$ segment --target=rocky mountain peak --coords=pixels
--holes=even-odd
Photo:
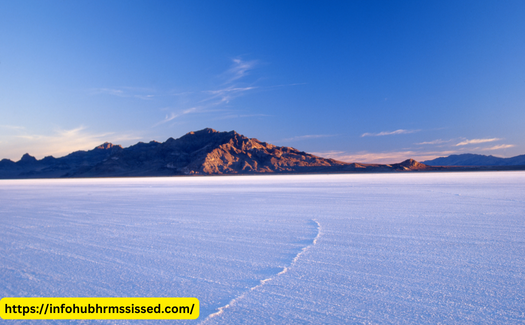
[[[406,170],[414,170],[427,169],[428,167],[428,166],[417,161],[413,159],[408,159],[398,164],[401,167]]]
[[[111,143],[107,142],[106,142],[102,144],[101,145],[96,147],[95,149],[100,149],[105,150],[110,149],[116,146]]]
[[[37,160],[36,158],[32,156],[27,153],[23,155],[20,161],[21,162],[27,163],[32,162],[36,162]]]
[[[415,166],[419,164],[420,164],[420,163],[413,159],[408,159],[400,163],[401,165],[409,167],[410,166]]]
[[[201,130],[188,132],[186,135],[196,135],[200,136],[208,134],[218,133],[222,133],[211,128],[206,128]]]

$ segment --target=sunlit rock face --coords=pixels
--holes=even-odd
[[[217,143],[217,146],[207,153],[198,172],[205,174],[222,174],[224,173],[233,174],[245,172],[281,172],[294,171],[299,167],[319,167],[344,166],[348,164],[331,159],[325,159],[288,147],[278,147],[258,140],[253,138],[251,139],[232,131],[227,133],[224,139],[228,141],[221,144]]]

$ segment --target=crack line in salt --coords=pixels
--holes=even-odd
[[[278,273],[274,276],[266,279],[261,280],[259,284],[249,289],[249,290],[234,298],[226,305],[222,307],[219,307],[217,312],[211,314],[198,325],[204,324],[211,319],[224,313],[224,311],[234,305],[238,301],[242,299],[249,293],[261,287],[266,283],[285,273],[287,273],[290,268],[295,265],[301,255],[308,249],[312,246],[316,245],[319,238],[321,234],[321,225],[317,220],[313,219],[311,221],[315,222],[317,226],[317,234],[313,240],[312,243],[302,248],[300,252],[295,256],[289,266],[283,268],[283,270]]]

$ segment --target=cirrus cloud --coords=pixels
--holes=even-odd
[[[280,140],[278,141],[281,142],[288,142],[306,140],[319,138],[332,137],[336,135],[328,135],[322,134],[320,135],[307,135],[297,136]]]
[[[481,149],[485,151],[492,150],[506,149],[508,148],[515,147],[515,145],[511,144],[500,144],[502,145],[498,145],[488,148]]]
[[[391,135],[404,134],[408,134],[418,132],[422,130],[413,130],[397,129],[399,130],[391,131],[385,131],[377,133],[364,133],[360,136],[362,137],[373,136],[382,136]]]
[[[468,139],[458,143],[456,146],[460,146],[472,144],[478,144],[482,143],[498,141],[503,140],[500,138],[489,138],[487,139],[474,139],[468,140]]]
[[[243,96],[259,87],[251,85],[245,85],[240,79],[245,78],[249,73],[258,63],[258,61],[245,61],[237,58],[232,60],[232,66],[220,76],[226,80],[218,89],[186,92],[178,92],[171,94],[178,96],[187,96],[187,102],[183,105],[190,108],[179,107],[178,109],[168,108],[162,110],[169,110],[164,119],[153,125],[155,127],[166,123],[190,114],[216,113],[224,110],[224,107],[233,99]],[[246,116],[246,114],[233,114],[228,110],[227,118]],[[260,116],[260,114],[247,114],[251,116]]]

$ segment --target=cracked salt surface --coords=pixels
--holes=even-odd
[[[468,324],[487,323],[512,324],[525,322],[525,172],[489,172],[485,173],[439,173],[405,174],[215,177],[52,180],[0,180],[0,296],[151,297],[187,296],[200,298],[201,317],[193,321],[138,321],[132,320],[84,321],[35,320],[31,321],[4,321],[11,324],[152,324],[163,323],[194,324],[304,324],[313,323],[416,324],[427,323]]]
[[[241,299],[245,298],[247,294],[262,287],[266,283],[273,280],[276,277],[286,273],[291,267],[295,265],[300,256],[311,246],[316,244],[319,237],[321,233],[321,225],[315,220],[311,220],[316,224],[317,228],[317,233],[311,244],[302,248],[300,252],[293,258],[289,266],[284,267],[283,269],[274,276],[269,277],[261,280],[259,284],[249,289],[248,291],[233,299],[226,305],[222,307],[220,307],[218,311],[210,315],[199,324],[205,324],[214,317],[222,315],[225,310],[231,307],[235,304]]]

